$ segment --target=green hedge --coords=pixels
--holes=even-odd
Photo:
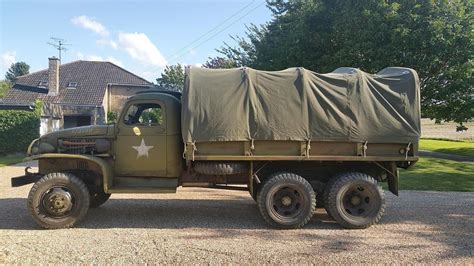
[[[14,110],[0,110],[0,154],[6,154],[18,152],[26,152],[26,150],[31,141],[39,137],[40,119],[42,104],[38,102],[36,102],[34,111]]]

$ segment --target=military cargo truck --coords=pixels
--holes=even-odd
[[[419,80],[413,69],[392,67],[384,69],[376,74],[369,74],[355,68],[341,68],[326,74],[318,74],[302,68],[293,68],[281,71],[260,71],[248,68],[217,70],[187,67],[183,93],[161,90],[143,91],[129,98],[115,124],[83,127],[62,130],[44,135],[31,143],[26,160],[36,160],[40,163],[38,173],[30,173],[26,168],[24,176],[12,178],[12,187],[35,182],[28,196],[28,207],[35,221],[42,227],[50,229],[72,227],[85,216],[89,208],[95,208],[106,202],[112,193],[174,193],[179,186],[202,187],[224,189],[247,190],[255,201],[262,217],[270,225],[279,228],[301,228],[311,219],[316,207],[325,208],[330,217],[346,228],[365,228],[380,221],[386,204],[380,182],[387,182],[390,191],[398,196],[398,168],[410,168],[418,159],[418,144],[420,133],[420,111]]]

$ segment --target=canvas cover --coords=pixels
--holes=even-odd
[[[417,73],[413,69],[396,67],[385,68],[376,74],[369,74],[355,68],[340,68],[330,73],[320,74],[301,68],[292,68],[280,71],[261,71],[248,68],[230,69],[209,69],[192,67],[187,69],[182,101],[182,134],[184,142],[271,140],[320,141],[339,141],[381,143],[400,143],[417,142],[420,136],[420,91]]]

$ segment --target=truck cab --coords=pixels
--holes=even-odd
[[[144,179],[153,180],[153,186],[142,187],[142,189],[157,191],[164,190],[175,191],[183,168],[183,147],[181,139],[180,120],[180,112],[181,106],[179,98],[170,94],[162,92],[147,92],[135,95],[127,101],[119,118],[114,127],[115,137],[112,141],[112,152],[114,157],[113,166],[113,179],[109,190],[114,191],[143,186]]]

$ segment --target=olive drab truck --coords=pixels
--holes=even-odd
[[[398,196],[399,168],[410,168],[418,159],[418,145],[420,134],[420,91],[417,73],[412,69],[396,67],[385,68],[376,74],[369,74],[355,68],[340,68],[330,73],[320,74],[301,68],[292,68],[281,71],[260,71],[249,68],[229,69],[210,69],[187,67],[183,93],[157,89],[144,90],[129,98],[115,124],[90,126],[62,130],[43,135],[29,146],[26,160],[38,160],[38,172],[32,173],[26,169],[24,176],[12,178],[12,187],[34,183],[29,194],[27,205],[35,221],[42,227],[51,229],[71,227],[85,217],[89,208],[99,207],[114,193],[174,193],[180,186],[246,190],[255,201],[264,221],[275,228],[302,228],[311,218],[316,208],[325,208],[328,214],[344,228],[365,228],[380,221],[385,208],[385,199],[380,183],[387,182],[389,191]]]

